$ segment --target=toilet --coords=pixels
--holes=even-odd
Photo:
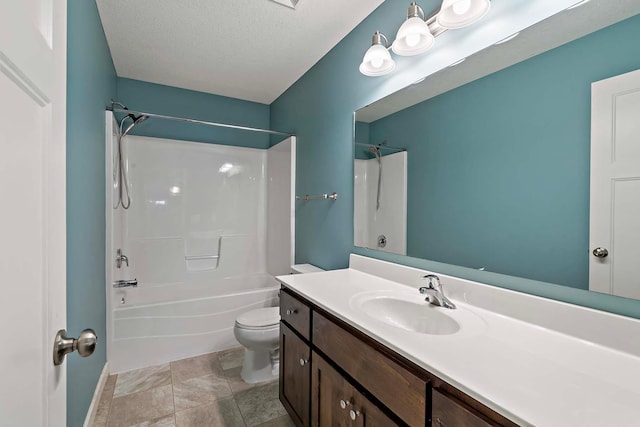
[[[244,361],[241,372],[241,378],[248,383],[255,383],[267,381],[278,378],[279,372],[279,324],[280,320],[279,307],[269,307],[252,310],[241,314],[235,320],[234,335],[238,342],[245,347]],[[298,274],[325,271],[308,263],[291,266],[291,274]]]
[[[241,378],[248,383],[256,383],[271,380],[278,377],[279,363],[279,324],[280,320],[279,307],[271,307],[252,310],[239,315],[236,320],[234,328],[234,335],[238,342],[245,347],[245,354],[241,374]]]

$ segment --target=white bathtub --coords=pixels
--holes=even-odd
[[[109,363],[111,373],[118,373],[171,361],[239,346],[233,334],[233,328],[236,317],[241,313],[252,309],[277,305],[279,285],[272,276],[264,274],[259,276],[236,277],[224,279],[234,283],[236,292],[213,296],[185,299],[175,301],[118,308],[113,310],[112,337],[112,345],[109,351]]]

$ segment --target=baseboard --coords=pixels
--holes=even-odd
[[[93,397],[84,422],[83,427],[88,427],[93,426],[95,420],[96,414],[102,393],[104,389],[109,374],[108,361],[104,366],[95,389]]]

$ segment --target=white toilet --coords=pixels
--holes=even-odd
[[[280,320],[279,307],[270,307],[252,310],[242,314],[237,317],[234,328],[234,335],[238,342],[245,347],[245,354],[241,374],[241,378],[248,383],[256,383],[276,379],[279,374],[279,324]],[[293,265],[290,273],[295,274],[325,271],[310,264]]]
[[[278,377],[279,365],[279,324],[280,320],[279,307],[269,307],[249,311],[238,316],[235,323],[234,330],[235,339],[246,348],[241,374],[242,379],[248,383],[256,383],[270,380]]]

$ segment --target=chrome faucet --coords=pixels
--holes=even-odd
[[[127,256],[123,254],[121,249],[117,249],[116,264],[116,265],[118,269],[122,267],[122,264],[123,260],[126,264],[128,268],[129,266],[129,261]]]
[[[136,278],[132,280],[115,280],[111,285],[115,288],[136,287],[138,286],[138,282]]]
[[[444,294],[444,292],[438,276],[430,274],[422,277],[420,280],[427,281],[427,285],[419,288],[419,292],[427,297],[424,299],[431,304],[454,310],[456,307]]]

